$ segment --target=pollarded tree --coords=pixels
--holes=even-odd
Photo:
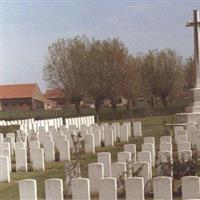
[[[88,41],[86,37],[80,37],[76,37],[72,39],[64,39],[59,39],[51,45],[48,49],[48,56],[43,67],[43,72],[44,78],[50,87],[59,88],[63,88],[65,92],[66,97],[75,105],[76,112],[79,113],[80,111],[80,103],[84,95],[84,78],[85,70],[84,72],[86,61],[87,47]]]
[[[122,95],[128,100],[127,105],[127,109],[131,109],[137,97],[141,96],[141,84],[140,71],[140,67],[141,61],[140,57],[133,57],[131,54],[127,59],[127,63],[125,67],[125,72],[124,77],[125,77],[122,84],[123,84]]]
[[[158,50],[151,51],[143,57],[143,63],[141,69],[141,77],[143,81],[143,86],[148,94],[150,98],[155,98],[159,97],[162,101],[164,106],[167,106],[169,96],[173,96],[174,95],[182,89],[183,83],[183,74],[181,58],[176,54],[176,52],[170,49],[165,49],[160,51],[156,51]]]
[[[85,66],[86,68],[87,74],[85,78],[85,82],[86,88],[85,86],[86,94],[89,96],[93,98],[95,106],[96,113],[98,113],[105,97],[105,84],[104,79],[105,75],[104,64],[104,57],[102,47],[102,42],[99,40],[92,40],[89,46],[87,57],[87,65]]]
[[[117,39],[109,39],[101,41],[99,40],[94,40],[90,43],[90,47],[88,52],[87,61],[87,78],[85,81],[88,83],[86,88],[87,94],[93,98],[95,102],[96,112],[98,112],[104,98],[110,98],[113,110],[117,109],[116,108],[116,102],[117,98],[121,96],[122,92],[123,84],[125,77],[125,67],[127,62],[127,58],[128,52],[123,43]]]
[[[119,40],[114,38],[115,39],[109,40],[104,40],[102,43],[103,52],[104,58],[104,74],[105,72],[104,80],[106,95],[106,97],[110,99],[111,101],[112,109],[115,110],[117,109],[117,99],[122,95],[123,91],[123,86],[126,76],[125,77],[127,63],[128,61],[128,51],[124,44],[120,41]]]
[[[151,104],[153,108],[154,104],[154,97],[155,99],[157,95],[156,90],[157,85],[156,81],[157,77],[156,68],[156,52],[154,51],[149,51],[148,54],[146,54],[142,56],[141,57],[142,63],[141,61],[140,72],[142,84],[142,88],[144,88],[141,90],[144,96],[151,99]]]

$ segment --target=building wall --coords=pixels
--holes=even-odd
[[[1,100],[2,110],[3,111],[26,111],[42,109],[44,108],[44,104],[45,103],[41,102],[36,101],[36,103],[33,99],[29,98],[25,98],[23,99],[11,99]]]
[[[2,104],[0,99],[0,111],[2,111]]]
[[[64,98],[45,98],[54,102],[54,107],[53,105],[52,109],[60,109],[64,108],[67,104],[68,103],[66,99]]]
[[[44,108],[44,102],[42,102],[38,100],[33,99],[32,102],[32,109],[35,110],[43,110]]]

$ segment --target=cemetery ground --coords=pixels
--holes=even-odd
[[[0,183],[0,199],[4,200],[13,199],[18,199],[19,197],[18,180],[26,179],[30,178],[31,179],[35,179],[37,182],[38,199],[45,199],[44,181],[45,179],[54,178],[59,178],[63,179],[63,183],[65,183],[64,176],[65,178],[64,171],[64,166],[65,162],[61,162],[57,161],[58,162],[45,162],[45,168],[46,168],[45,172],[30,171],[26,172],[17,172],[19,173],[13,172],[11,174],[11,183]],[[143,137],[148,136],[154,136],[156,141],[156,151],[159,151],[159,139],[163,134],[166,128],[163,124],[164,121],[169,122],[175,116],[171,115],[166,116],[149,117],[139,118],[135,120],[141,120],[142,124]],[[112,157],[112,162],[117,161],[117,152],[123,151],[123,145],[126,143],[116,142],[114,147],[101,147],[96,149],[96,152],[104,152],[106,151],[111,153]],[[88,177],[87,173],[88,163],[97,162],[97,156],[90,154],[84,154],[81,160],[81,177]],[[129,143],[134,143],[137,147],[137,151],[140,151],[143,140],[142,138],[130,138]],[[177,187],[181,184],[178,180],[174,185]],[[180,197],[174,197],[177,200],[182,198]],[[148,197],[145,199],[153,199],[153,197]],[[153,171],[154,175],[156,173],[154,169]],[[29,169],[31,167],[29,162]],[[122,122],[124,121],[119,121]],[[65,188],[64,191],[65,193]],[[70,198],[65,198],[68,199]]]

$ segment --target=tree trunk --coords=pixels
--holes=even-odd
[[[126,108],[126,110],[129,110],[133,108],[133,98],[128,98]]]
[[[151,96],[151,105],[153,109],[154,106],[154,97]]]
[[[74,104],[77,115],[78,114],[82,113],[80,111],[80,102],[76,102]]]
[[[95,101],[95,110],[96,114],[98,114],[101,106],[101,100],[98,98],[96,98]]]
[[[117,110],[117,104],[115,99],[111,99],[112,110],[115,111]]]
[[[76,111],[77,114],[80,114],[81,112],[80,108],[80,104],[82,99],[79,97],[74,97],[73,99],[74,107]]]
[[[167,101],[167,97],[165,96],[160,97],[162,98],[162,102],[164,107],[167,107],[168,102]]]

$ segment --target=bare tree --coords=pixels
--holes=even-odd
[[[88,42],[86,37],[80,37],[76,37],[72,39],[64,39],[59,39],[51,45],[48,49],[48,57],[47,57],[43,68],[43,72],[44,78],[50,87],[59,88],[64,89],[66,97],[74,104],[78,114],[80,111],[80,103],[84,95],[84,65],[86,64],[87,42]]]

